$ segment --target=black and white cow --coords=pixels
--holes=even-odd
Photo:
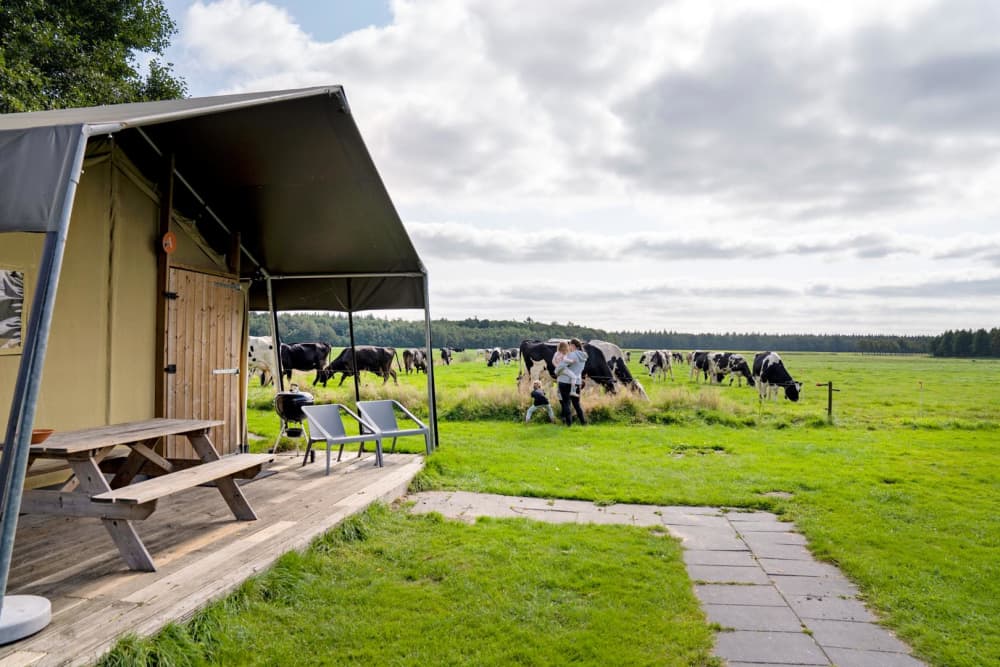
[[[492,367],[502,362],[503,358],[503,352],[499,347],[487,350],[486,356],[487,362],[487,367]]]
[[[273,343],[271,337],[248,336],[248,377],[252,377],[256,371],[260,373],[261,387],[272,383],[277,370],[277,361]]]
[[[616,381],[621,383],[644,398],[648,398],[642,385],[631,376],[624,359],[625,355],[618,346],[604,341],[594,340],[584,344],[583,349],[587,353],[587,358],[582,375],[586,379],[591,380],[601,386],[609,393],[616,393]],[[532,377],[532,367],[543,362],[551,377],[555,379],[555,366],[552,361],[557,349],[559,340],[553,339],[548,341],[532,340],[523,340],[519,349],[521,358],[524,363],[527,377]]]
[[[283,374],[290,382],[293,370],[307,371],[316,369],[317,373],[312,385],[322,381],[321,377],[322,371],[329,357],[331,350],[331,345],[321,342],[306,342],[308,343],[287,344],[281,343],[280,348],[280,359]]]
[[[677,363],[684,363],[684,356],[682,353],[674,351],[672,354],[672,360]]]
[[[386,347],[362,345],[355,348],[356,355],[352,353],[352,348],[346,348],[332,361],[321,372],[319,381],[325,386],[327,381],[333,378],[336,373],[342,373],[338,387],[342,385],[346,377],[353,376],[355,372],[366,371],[374,373],[383,378],[385,385],[391,375],[394,383],[398,385],[397,373],[392,367],[396,351],[391,347]],[[355,366],[355,357],[357,362]]]
[[[751,370],[744,357],[740,354],[727,352],[722,354],[716,361],[716,377],[718,382],[721,383],[725,377],[729,376],[729,385],[731,386],[734,380],[738,380],[738,386],[742,386],[742,381],[745,377],[750,387],[755,386],[755,381],[752,375]]]
[[[403,361],[405,372],[409,374],[414,371],[427,373],[427,358],[424,350],[417,348],[410,348],[403,351]]]
[[[454,350],[452,348],[444,347],[440,349],[440,351],[442,362],[446,365],[450,365],[451,363]]]
[[[519,359],[519,348],[507,348],[502,350],[502,356],[503,362],[506,366],[512,362],[517,362]]]
[[[672,361],[672,353],[668,350],[649,350],[644,352],[640,360],[640,364],[647,368],[649,375],[655,379],[658,375],[665,379],[668,373],[673,380]]]
[[[689,379],[695,379],[701,374],[707,382],[710,378],[710,375],[713,371],[714,366],[713,361],[713,353],[707,351],[695,350],[689,354],[688,359],[691,367]]]
[[[801,382],[794,381],[786,369],[780,356],[774,352],[767,351],[755,354],[752,373],[757,382],[757,386],[761,399],[768,398],[777,398],[778,388],[784,388],[785,398],[793,402],[798,401],[802,386]]]

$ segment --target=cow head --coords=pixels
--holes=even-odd
[[[793,382],[785,386],[785,397],[792,402],[797,402],[799,399],[801,389],[803,385],[801,382]]]

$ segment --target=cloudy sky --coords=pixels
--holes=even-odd
[[[1000,3],[990,0],[805,3],[794,1],[608,0],[336,0],[165,0],[180,29],[168,56],[196,96],[341,83],[379,170],[430,274],[434,316],[572,321],[618,330],[937,333],[946,328],[997,326],[1000,318]]]

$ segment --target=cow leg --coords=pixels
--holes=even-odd
[[[340,381],[338,385],[338,388],[342,386],[347,376],[347,373],[342,373]]]
[[[398,386],[398,380],[396,372],[390,367],[389,372],[393,378],[394,384]]]

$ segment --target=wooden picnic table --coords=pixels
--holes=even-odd
[[[221,458],[208,436],[209,429],[225,423],[217,420],[156,419],[56,433],[40,444],[30,446],[29,467],[38,458],[65,460],[73,472],[74,476],[58,490],[26,490],[22,496],[21,512],[80,517],[97,517],[101,519],[129,567],[134,570],[155,571],[153,560],[131,522],[147,518],[154,511],[159,498],[210,482],[214,483],[236,518],[242,521],[256,520],[257,516],[234,479],[253,475],[274,458],[271,454],[237,454]],[[170,435],[185,435],[199,456],[199,460],[165,459],[153,449],[160,438]],[[120,445],[129,448],[127,457],[109,482],[99,465]],[[150,476],[146,480],[135,482],[140,472]]]

